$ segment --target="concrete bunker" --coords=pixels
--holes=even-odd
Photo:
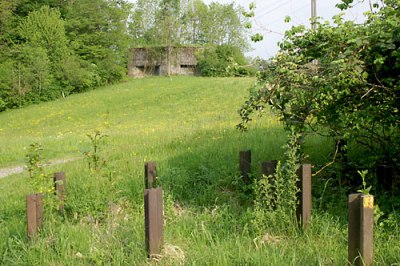
[[[131,48],[129,52],[128,71],[128,75],[133,77],[154,76],[183,75],[194,75],[198,74],[197,66],[196,53],[202,51],[202,48],[194,47],[173,47],[169,47]]]

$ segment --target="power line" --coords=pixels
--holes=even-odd
[[[273,25],[277,23],[278,23],[282,22],[279,20],[286,18],[284,17],[288,17],[285,15],[284,16],[280,16],[276,18],[272,19],[274,20],[269,20],[263,23],[267,24],[272,25]],[[309,4],[306,4],[302,6],[290,12],[289,18],[290,17],[291,17],[297,12],[309,6]],[[271,22],[273,23],[270,23]]]
[[[258,15],[255,16],[259,18],[265,17],[264,16],[269,14],[280,8],[284,6],[290,2],[292,1],[290,0],[288,0],[284,2],[279,5],[276,6],[271,9],[267,10],[265,11],[267,12],[264,12]]]

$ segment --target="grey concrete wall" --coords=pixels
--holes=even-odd
[[[196,74],[196,70],[197,62],[195,54],[202,48],[186,47],[159,47],[157,48],[132,48],[129,52],[128,71],[128,75],[134,77],[142,77],[148,75],[192,75]]]

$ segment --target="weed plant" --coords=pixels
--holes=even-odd
[[[300,154],[299,135],[292,131],[285,148],[286,148],[284,161],[277,164],[275,175],[264,176],[260,179],[256,180],[254,186],[255,199],[254,206],[254,218],[252,224],[258,234],[261,234],[270,231],[280,234],[292,235],[297,227],[296,214],[296,210],[298,203],[297,195],[299,191],[297,184],[298,180],[298,170],[300,166],[301,159]]]

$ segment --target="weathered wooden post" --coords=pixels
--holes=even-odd
[[[54,173],[54,179],[53,177],[55,189],[55,194],[56,194],[59,201],[59,212],[62,212],[64,209],[66,198],[66,177],[64,172],[56,172],[58,173]]]
[[[262,163],[262,174],[266,176],[274,175],[276,171],[277,161],[278,160],[273,160],[271,161],[266,161]]]
[[[145,234],[146,248],[148,253],[148,257],[151,258],[155,255],[160,254],[160,251],[163,245],[163,207],[162,188],[155,188],[153,189],[145,189],[144,196],[145,218]]]
[[[250,150],[246,150],[244,151],[240,151],[239,154],[240,172],[242,177],[245,184],[249,184],[250,182],[250,177],[249,175],[251,171],[251,152]]]
[[[28,239],[32,238],[37,232],[40,227],[42,226],[43,218],[43,211],[42,194],[31,194],[26,196],[27,216],[27,235]]]
[[[373,226],[374,222],[373,215],[374,198],[373,195],[367,195],[359,193],[354,194],[350,194],[348,199],[349,205],[348,214],[349,218],[348,231],[348,261],[349,265],[361,266],[362,265],[369,266],[373,265]]]
[[[156,255],[159,254],[163,245],[163,193],[162,188],[152,188],[155,184],[156,176],[156,162],[146,162],[145,165],[145,183],[144,198],[145,220],[145,240],[146,248],[148,253],[148,257],[151,258]]]
[[[156,179],[156,162],[146,162],[145,165],[145,187],[146,189],[151,188],[155,185]]]
[[[299,167],[298,173],[299,179],[298,183],[299,191],[298,196],[299,204],[297,208],[297,215],[299,223],[303,226],[304,229],[307,228],[311,218],[312,201],[311,186],[312,171],[311,170],[311,164],[304,164]]]

